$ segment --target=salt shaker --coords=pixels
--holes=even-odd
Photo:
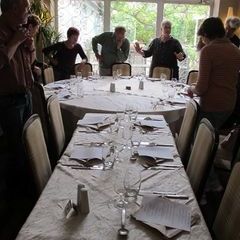
[[[90,212],[89,207],[89,205],[88,192],[86,188],[81,188],[80,199],[80,212],[86,214],[88,214]]]
[[[142,90],[144,89],[144,84],[143,80],[140,80],[139,83],[139,89]]]
[[[81,189],[85,187],[85,185],[83,184],[78,184],[77,189],[77,206],[78,210],[80,210],[81,202]]]

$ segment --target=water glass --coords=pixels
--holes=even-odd
[[[126,171],[124,181],[124,187],[126,191],[126,197],[128,201],[128,202],[132,202],[136,201],[137,196],[139,192],[141,185],[141,174],[136,168],[132,167],[131,167]]]
[[[115,147],[112,143],[108,143],[109,147],[108,148],[104,147],[103,148],[103,155],[102,153],[103,159],[103,169],[105,170],[109,170],[113,168],[115,160]],[[106,152],[108,150],[110,151],[108,151],[106,155]]]
[[[91,80],[93,79],[93,72],[88,72],[88,79]]]
[[[113,80],[117,80],[118,77],[117,72],[118,71],[113,71]]]
[[[168,88],[168,96],[170,99],[174,98],[176,92],[175,88],[171,86],[171,87]]]
[[[122,70],[121,69],[117,69],[117,78],[119,78],[122,74]]]
[[[163,73],[161,73],[160,76],[160,80],[162,81],[166,81],[167,79],[167,75]]]
[[[84,96],[83,85],[83,81],[84,80],[81,79],[77,80],[77,96],[81,98]]]
[[[76,75],[77,80],[81,80],[82,78],[82,73],[81,72],[77,72]]]
[[[116,208],[120,208],[120,209],[124,207],[127,203],[124,196],[126,192],[125,188],[124,187],[124,175],[123,171],[119,170],[120,171],[115,171],[114,174],[115,178],[114,183],[114,190],[115,192],[118,196],[114,199],[114,205]]]

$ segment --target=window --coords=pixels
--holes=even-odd
[[[58,28],[61,35],[61,40],[66,40],[67,37],[66,34],[69,27],[75,27],[80,30],[80,34],[79,41],[83,48],[91,63],[94,63],[95,57],[92,51],[91,41],[92,37],[103,32],[103,23],[104,1],[78,0],[58,0],[58,24],[59,22]],[[77,58],[77,62],[81,61]]]
[[[105,31],[112,31],[118,25],[126,26],[127,32],[127,37],[131,43],[130,55],[128,61],[133,67],[133,74],[147,72],[151,59],[144,59],[136,53],[133,47],[133,43],[136,39],[144,46],[148,45],[152,39],[159,35],[160,28],[160,24],[163,18],[170,20],[173,24],[172,35],[180,41],[188,57],[187,59],[180,64],[180,77],[185,78],[187,72],[191,69],[197,69],[198,65],[198,54],[196,51],[196,32],[202,20],[209,16],[210,9],[210,5],[205,4],[201,4],[196,0],[116,0],[58,0],[58,7],[58,28],[62,36],[62,40],[66,38],[66,31],[71,26],[77,27],[80,31],[80,42],[94,67],[97,68],[97,63],[91,47],[91,41],[92,37]]]

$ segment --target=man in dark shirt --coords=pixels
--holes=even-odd
[[[236,17],[231,17],[227,19],[225,23],[226,36],[228,37],[231,42],[239,48],[240,44],[240,40],[236,34],[235,35],[236,30],[240,27],[240,18]]]
[[[123,27],[119,26],[117,27],[116,27],[114,32],[105,32],[99,35],[92,38],[92,44],[93,50],[97,59],[99,63],[99,67],[100,75],[103,76],[108,76],[112,75],[111,68],[114,63],[122,63],[128,59],[130,46],[129,40],[125,37],[126,29]],[[98,48],[98,44],[102,45],[101,51],[99,54]]]
[[[150,69],[150,77],[152,77],[154,67],[158,66],[171,68],[173,72],[172,77],[178,79],[179,77],[179,70],[177,60],[181,61],[185,59],[186,56],[179,41],[175,39],[170,35],[171,31],[171,22],[167,21],[163,21],[161,25],[161,34],[160,38],[157,38],[152,41],[149,46],[147,50],[143,50],[139,45],[138,43],[135,44],[135,48],[137,52],[146,58],[152,56],[152,61]]]
[[[52,54],[52,61],[54,72],[55,81],[56,81],[69,78],[71,74],[75,74],[74,72],[74,68],[77,55],[78,53],[82,59],[83,60],[81,64],[83,64],[87,61],[87,57],[82,48],[80,44],[77,43],[79,35],[79,30],[75,28],[72,27],[68,29],[67,34],[67,41],[61,42],[59,42],[53,45],[43,49],[43,53],[46,55]]]
[[[25,162],[24,152],[21,139],[23,126],[25,122],[31,113],[31,100],[30,89],[33,83],[33,80],[31,70],[31,64],[29,61],[29,54],[26,50],[24,43],[28,38],[28,31],[21,26],[27,22],[29,7],[29,0],[1,0],[1,6],[2,14],[0,17],[0,204],[2,196],[7,197],[10,195],[2,194],[4,183],[8,191],[14,188],[19,190],[18,185],[24,176],[24,168]]]

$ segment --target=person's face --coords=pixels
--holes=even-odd
[[[163,35],[165,36],[169,36],[171,33],[171,26],[167,24],[165,25],[163,25],[161,29]]]
[[[14,5],[13,8],[13,13],[18,24],[26,24],[27,22],[28,17],[29,15],[30,9],[30,5],[29,0],[23,0],[19,1],[19,3]]]
[[[70,44],[75,45],[78,41],[79,35],[71,35],[68,39],[70,43]]]
[[[122,41],[125,37],[125,32],[123,31],[117,31],[119,32],[115,32],[116,37],[116,41]]]
[[[31,37],[35,37],[39,30],[39,25],[38,25],[34,27],[30,24],[28,28],[29,32],[29,34]]]
[[[227,25],[225,27],[226,35],[229,36],[233,35],[236,30],[236,29],[230,27],[229,24],[225,24]]]

